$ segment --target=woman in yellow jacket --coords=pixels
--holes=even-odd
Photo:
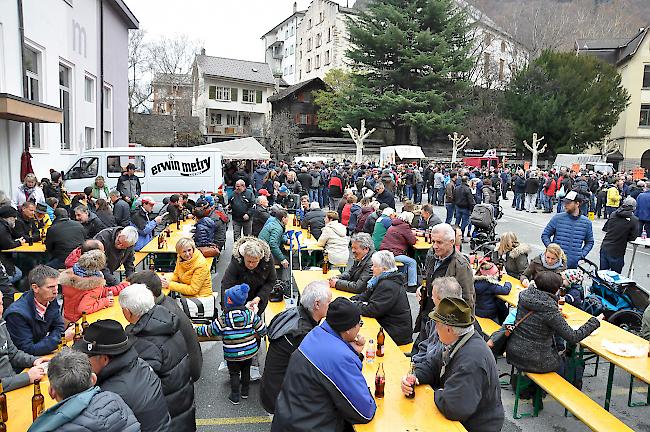
[[[613,186],[608,189],[607,194],[607,199],[605,213],[605,217],[608,218],[620,205],[622,186],[623,188],[623,180],[619,179]]]
[[[210,269],[210,265],[206,259],[196,247],[194,241],[190,238],[180,238],[176,244],[177,260],[173,275],[169,281],[161,277],[163,287],[179,293],[187,297],[212,297],[213,293]]]

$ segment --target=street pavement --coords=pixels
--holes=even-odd
[[[198,431],[203,432],[235,431],[240,432],[269,431],[271,418],[259,404],[259,381],[252,384],[250,397],[235,407],[227,399],[229,392],[228,371],[218,369],[223,357],[221,342],[203,342],[202,346],[204,361],[202,376],[195,386]],[[562,406],[547,396],[544,401],[544,409],[537,418],[513,419],[514,393],[508,386],[501,390],[506,418],[503,431],[552,431],[556,432],[571,431],[589,431],[587,427],[571,416],[565,418]],[[514,231],[522,242],[528,243],[533,250],[530,258],[543,251],[540,235],[544,227],[553,214],[519,212],[511,208],[511,201],[503,201],[504,216],[498,223],[496,232]],[[634,430],[650,432],[649,407],[628,408],[626,403],[629,376],[617,367],[614,383],[611,412]],[[597,377],[585,377],[583,391],[602,406],[606,388],[608,363],[601,360]],[[634,278],[643,286],[650,287],[650,251],[640,247],[636,257]],[[225,251],[217,266],[217,273],[213,280],[214,290],[220,289],[220,281],[229,260],[232,243],[232,231],[229,229]],[[593,224],[596,243],[588,258],[597,263],[601,243],[604,236],[602,229],[605,221],[596,219]],[[648,388],[636,382],[634,400],[645,400]],[[510,367],[503,358],[498,361],[499,373],[510,373]],[[414,316],[418,313],[414,294],[408,294]],[[435,211],[444,221],[445,207],[436,207]],[[519,408],[525,412],[533,407],[525,401]],[[631,246],[626,256],[625,274],[631,255]],[[592,375],[594,367],[588,364],[585,375]],[[402,377],[387,377],[387,379],[399,379]]]

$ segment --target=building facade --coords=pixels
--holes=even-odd
[[[2,166],[0,173],[0,190],[12,190],[19,184],[21,155],[27,144],[32,157],[31,163],[38,178],[49,176],[49,169],[64,170],[85,149],[128,144],[128,30],[138,28],[138,21],[122,0],[56,0],[44,2],[40,0],[22,0],[22,12],[17,1],[0,0],[0,159]]]
[[[576,40],[575,49],[579,55],[594,55],[615,66],[621,75],[621,83],[630,95],[629,105],[621,114],[617,123],[613,128],[609,136],[610,142],[618,144],[619,150],[624,159],[619,165],[619,169],[631,169],[640,166],[650,171],[650,39],[648,35],[649,29],[641,29],[633,38],[593,40]]]
[[[188,74],[175,74],[157,73],[152,81],[153,105],[152,113],[162,115],[192,116],[192,77]]]
[[[193,67],[192,79],[193,83],[193,115],[199,118],[201,130],[208,143],[252,136],[258,138],[263,137],[264,125],[271,115],[271,106],[267,99],[276,91],[276,84],[270,66],[264,63],[208,56],[203,53],[196,57]]]
[[[305,12],[297,10],[297,3],[294,3],[292,15],[261,37],[265,45],[265,62],[270,65],[272,72],[275,77],[282,78],[287,84],[292,85],[297,83],[297,30],[299,24]]]

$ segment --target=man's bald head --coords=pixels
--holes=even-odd
[[[84,241],[81,246],[81,252],[82,254],[89,251],[94,250],[99,250],[104,251],[104,246],[102,242],[98,240],[94,239],[90,239],[85,241]]]

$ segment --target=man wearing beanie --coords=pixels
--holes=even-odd
[[[501,431],[504,420],[504,413],[496,363],[493,355],[480,334],[474,330],[474,318],[471,308],[463,298],[447,297],[441,300],[429,316],[435,323],[435,329],[444,348],[431,363],[424,362],[416,364],[416,384],[430,384],[434,389],[434,403],[443,415],[450,420],[459,421],[470,432],[486,432]],[[404,376],[402,380],[402,390],[405,395],[409,395],[413,389]]]
[[[359,309],[346,298],[338,298],[330,303],[325,321],[310,332],[304,339],[297,350],[292,354],[282,388],[277,400],[271,431],[275,432],[288,431],[300,432],[304,431],[339,432],[346,430],[352,424],[365,424],[371,421],[376,411],[376,405],[362,373],[362,351],[366,341],[359,333],[362,324]]]
[[[637,204],[634,198],[629,197],[624,199],[620,207],[612,213],[603,227],[603,231],[606,233],[601,246],[600,253],[600,270],[611,270],[622,274],[627,243],[636,239],[639,232],[639,220],[635,214]]]
[[[248,399],[250,380],[250,370],[253,358],[258,352],[262,337],[266,336],[267,330],[263,321],[253,310],[247,308],[246,303],[249,291],[249,284],[236,285],[226,290],[225,295],[223,313],[209,325],[203,325],[196,328],[197,335],[207,337],[222,336],[224,356],[230,375],[231,392],[228,398],[235,405],[239,404],[240,399]]]

